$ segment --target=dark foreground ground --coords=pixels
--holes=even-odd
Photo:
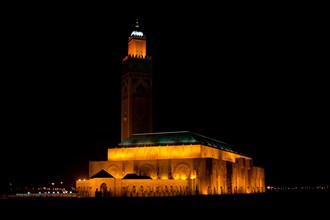
[[[106,217],[107,219],[136,217],[139,218],[151,218],[186,217],[207,216],[208,214],[213,217],[217,217],[225,216],[234,218],[239,217],[264,219],[278,217],[284,218],[289,217],[326,217],[330,212],[330,192],[317,191],[317,192],[269,192],[257,194],[239,195],[199,196],[189,196],[150,198],[64,198],[4,198],[0,199],[0,218],[5,219],[18,216],[25,217],[34,217],[38,219],[45,219],[57,217],[95,217],[98,215]],[[7,216],[3,218],[1,216]]]

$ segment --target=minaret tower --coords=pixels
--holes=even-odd
[[[121,142],[133,134],[140,133],[149,133],[153,131],[153,122],[152,99],[152,61],[151,56],[146,56],[146,37],[140,29],[138,20],[137,18],[135,27],[128,39],[128,55],[122,60],[123,70],[122,68],[121,91]]]

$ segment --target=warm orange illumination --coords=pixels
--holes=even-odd
[[[161,147],[155,146],[157,147],[147,147],[125,148],[114,148],[108,149],[108,161],[129,160],[140,160],[161,159],[167,159],[172,158],[170,159],[181,158],[195,158],[201,156],[201,149],[202,151],[201,145],[178,146],[174,145],[174,146]]]
[[[104,196],[108,197],[151,197],[185,195],[214,195],[265,192],[265,177],[264,168],[253,166],[251,158],[232,151],[226,144],[217,141],[191,132],[174,132],[155,134],[152,130],[152,77],[152,61],[151,56],[147,56],[146,37],[140,29],[138,19],[136,25],[128,39],[128,54],[121,60],[124,66],[122,78],[121,121],[121,142],[117,148],[108,148],[107,161],[89,161],[89,179],[76,181],[76,186],[79,196],[86,197]],[[147,140],[142,136],[130,138],[133,133],[139,134],[147,132]]]
[[[145,37],[134,36],[136,37],[131,37],[131,39],[128,44],[128,54],[131,55],[135,55],[135,56],[143,58],[146,57],[146,44]]]

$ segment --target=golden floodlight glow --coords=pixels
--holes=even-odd
[[[147,56],[147,48],[146,37],[140,30],[139,22],[137,18],[135,27],[128,39],[128,55],[122,59],[123,70],[121,81],[121,141],[118,145],[107,149],[107,161],[89,161],[89,179],[76,181],[76,185],[79,197],[148,197],[190,195],[212,195],[255,193],[265,191],[265,175],[264,168],[253,165],[252,158],[234,151],[234,146],[225,143],[193,132],[187,131],[153,132],[152,87],[152,61],[151,56]],[[184,106],[188,109],[192,106]]]
[[[202,151],[201,145],[174,145],[172,146],[167,146],[157,147],[159,146],[151,147],[146,147],[124,148],[112,148],[108,149],[108,161],[129,160],[133,160],[164,159],[173,158],[171,159],[180,158],[193,158],[201,156],[201,149]]]

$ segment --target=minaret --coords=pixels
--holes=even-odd
[[[151,56],[146,56],[146,37],[140,29],[138,20],[137,18],[135,27],[128,39],[128,55],[122,60],[123,70],[122,68],[121,91],[121,142],[133,134],[140,133],[149,133],[153,131],[152,86],[152,61]]]

